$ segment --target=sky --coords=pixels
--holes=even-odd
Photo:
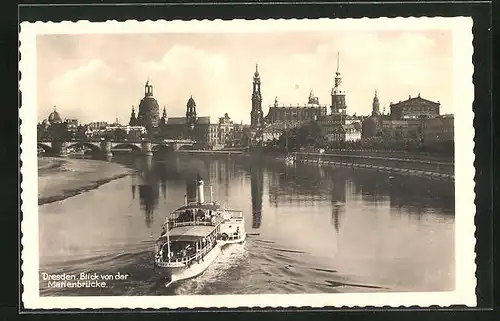
[[[453,113],[452,100],[452,32],[443,30],[407,31],[297,31],[258,33],[239,33],[94,34],[37,35],[37,105],[38,121],[45,119],[55,106],[63,118],[77,118],[82,123],[101,121],[128,123],[132,106],[137,107],[144,96],[144,85],[149,78],[154,87],[154,95],[162,110],[165,105],[168,117],[184,116],[187,102],[191,94],[196,102],[198,116],[211,116],[211,122],[215,122],[226,113],[236,122],[250,123],[252,83],[256,62],[259,66],[264,115],[277,97],[281,104],[306,104],[311,88],[321,104],[331,105],[330,95],[337,67],[337,52],[340,57],[339,71],[342,75],[348,114],[367,115],[371,112],[374,90],[378,92],[381,112],[384,106],[389,112],[389,104],[417,96],[441,103],[441,113]]]

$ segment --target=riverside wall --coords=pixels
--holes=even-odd
[[[454,180],[454,160],[437,160],[421,158],[417,159],[411,158],[393,157],[385,155],[377,155],[377,156],[346,153],[295,153],[297,163],[303,163],[325,165],[343,167],[349,167],[370,169],[374,170],[413,176],[421,176],[436,179]]]

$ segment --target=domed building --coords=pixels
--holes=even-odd
[[[160,119],[159,105],[153,94],[153,87],[152,83],[148,80],[145,85],[145,93],[144,98],[140,101],[138,113],[135,119],[135,111],[133,109],[132,113],[131,122],[134,117],[134,124],[129,124],[135,126],[143,126],[149,129],[152,128],[158,127]]]
[[[47,119],[49,124],[61,123],[63,122],[62,118],[58,112],[57,111],[55,106],[54,105],[54,110],[50,113]]]

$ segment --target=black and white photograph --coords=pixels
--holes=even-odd
[[[387,306],[449,306],[456,303],[475,306],[474,197],[472,20],[467,18],[438,18],[188,21],[23,23],[20,34],[22,106],[20,110],[22,142],[23,204],[23,302],[26,308],[137,308]]]

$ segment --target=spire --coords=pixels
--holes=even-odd
[[[336,73],[339,74],[339,51],[337,54],[337,68]]]
[[[375,98],[377,98],[377,90],[375,88]]]

